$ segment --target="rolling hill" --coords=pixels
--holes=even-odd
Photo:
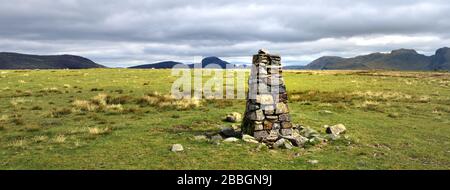
[[[223,60],[217,57],[207,57],[203,59],[201,63],[191,64],[185,64],[190,68],[204,68],[213,64],[217,64],[220,68],[226,68],[230,63]],[[184,63],[173,61],[163,61],[165,62],[160,62],[158,63],[141,65],[130,67],[128,68],[137,69],[163,69],[174,68],[172,67],[178,64],[182,64]]]
[[[86,58],[78,56],[72,55],[48,55],[44,56],[38,55],[20,54],[18,53],[0,52],[0,69],[77,69],[100,68],[104,68],[105,66],[96,63]]]
[[[389,53],[375,53],[349,58],[345,58],[333,56],[326,56],[315,60],[304,67],[304,69],[319,70],[366,70],[370,69],[387,70],[450,70],[450,48],[445,47],[437,50],[435,55],[429,56],[417,53],[415,50],[409,49],[402,49],[394,50]]]
[[[137,66],[130,67],[128,68],[135,69],[169,69],[174,67],[175,65],[180,64],[184,64],[180,62],[170,61],[163,61],[165,62],[160,62],[152,64],[139,65]]]
[[[188,65],[192,68],[205,68],[209,66],[210,67],[215,64],[216,66],[217,64],[220,68],[225,69],[230,63],[223,60],[217,57],[207,57],[203,59],[201,63],[194,64]]]

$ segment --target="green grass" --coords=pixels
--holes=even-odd
[[[284,76],[290,96],[289,104],[294,122],[308,126],[324,133],[323,125],[342,123],[346,126],[348,139],[302,149],[257,151],[257,145],[242,142],[216,145],[211,143],[192,140],[193,136],[218,130],[220,125],[231,125],[222,121],[223,117],[230,112],[244,112],[245,100],[207,100],[200,105],[176,102],[165,96],[170,92],[171,84],[178,78],[170,76],[170,70],[95,69],[91,70],[66,70],[0,71],[0,169],[450,169],[450,74],[427,72],[378,72],[319,71],[285,72]],[[182,144],[186,151],[179,153],[170,152],[170,146],[176,143]],[[92,110],[81,109],[75,100],[84,101]],[[308,160],[319,160],[318,164],[309,164]],[[323,114],[325,109],[332,112]],[[101,93],[105,96],[95,98]]]

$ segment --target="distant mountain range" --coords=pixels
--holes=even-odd
[[[45,56],[37,55],[33,55],[14,53],[4,52],[0,52],[0,69],[77,69],[100,68],[104,68],[105,66],[96,63],[86,58],[78,56],[70,55],[49,55]]]
[[[160,62],[152,64],[139,65],[137,66],[130,67],[128,68],[135,69],[168,69],[172,68],[176,65],[180,64],[184,64],[180,62],[170,61],[163,61],[165,62]]]
[[[429,56],[417,53],[414,49],[402,49],[394,50],[389,53],[375,53],[349,58],[345,58],[334,56],[325,56],[317,59],[305,66],[294,65],[283,67],[287,69],[330,70],[421,70],[429,71],[444,70],[450,71],[450,48],[446,47],[437,50],[435,55]],[[14,53],[0,52],[0,69],[77,69],[100,68],[105,68],[105,66],[96,63],[86,58],[73,55],[33,55]],[[216,63],[220,68],[224,68],[235,65],[216,57],[205,57],[201,63],[191,64],[185,64],[190,68],[204,68]],[[180,62],[168,61],[156,63],[134,66],[129,68],[136,69],[169,69],[178,64],[184,64]],[[241,65],[236,68],[248,68],[250,65]]]
[[[284,68],[289,69],[299,69],[322,70],[368,70],[372,69],[377,70],[427,70],[431,71],[440,70],[450,70],[450,48],[445,47],[437,50],[435,55],[429,56],[418,54],[415,50],[409,49],[402,49],[394,50],[389,53],[375,53],[349,58],[345,58],[333,56],[325,56],[317,59],[305,66],[289,66]]]
[[[203,59],[201,63],[191,64],[185,64],[190,68],[205,68],[214,64],[218,66],[223,69],[227,68],[227,66],[232,66],[234,65],[217,57],[207,57]],[[150,64],[141,65],[130,67],[128,68],[137,69],[163,69],[174,68],[172,67],[178,64],[184,64],[180,62],[170,61],[164,61],[166,62],[161,62]]]

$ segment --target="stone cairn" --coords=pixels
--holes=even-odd
[[[287,103],[288,98],[285,85],[282,76],[281,56],[269,54],[267,50],[259,50],[258,54],[253,56],[253,63],[250,77],[248,82],[249,86],[249,90],[247,97],[246,109],[242,125],[241,126],[243,133],[255,137],[258,141],[272,144],[282,137],[291,136],[293,131],[293,126],[290,119],[289,110]]]

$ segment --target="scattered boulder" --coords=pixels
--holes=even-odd
[[[300,147],[304,146],[305,143],[308,142],[308,138],[304,137],[300,135],[296,135],[298,136],[283,136],[283,138],[289,141],[295,146]]]
[[[220,131],[220,134],[224,136],[225,137],[238,137],[240,134],[237,132],[236,132],[234,128],[230,127],[222,127]]]
[[[314,138],[310,138],[308,141],[309,144],[312,145],[316,145],[321,143],[325,141],[326,140],[320,137],[312,137]]]
[[[336,140],[340,139],[340,135],[328,134],[326,137],[326,139],[334,141],[335,140]]]
[[[285,141],[284,146],[285,149],[292,149],[293,147],[292,143],[289,141]]]
[[[171,151],[174,152],[180,152],[184,151],[184,149],[182,145],[180,144],[175,144],[173,145],[172,146]]]
[[[311,138],[320,136],[320,134],[315,130],[307,127],[303,129],[300,132],[301,135],[307,138]]]
[[[258,141],[253,137],[249,135],[243,135],[242,138],[243,141],[250,143],[255,143],[256,144],[260,142]]]
[[[242,115],[240,113],[234,112],[232,113],[227,115],[226,117],[226,121],[234,123],[237,123],[242,121]]]
[[[314,165],[319,163],[319,161],[317,160],[308,160],[308,164],[309,163]]]
[[[230,142],[230,143],[234,142],[238,142],[240,140],[238,138],[232,137],[228,137],[230,138],[226,138],[223,142]]]
[[[287,140],[283,138],[278,140],[273,144],[273,148],[289,149],[292,149],[293,147],[293,146],[290,141]]]
[[[222,139],[224,138],[220,135],[213,135],[215,136],[211,136],[211,141],[216,142],[224,140]]]
[[[279,139],[280,135],[278,131],[279,130],[271,130],[269,135],[265,138],[266,141],[273,142],[277,141]]]
[[[327,127],[326,129],[326,133],[335,135],[336,136],[341,134],[345,132],[346,131],[346,127],[342,124],[338,124],[336,125]]]

